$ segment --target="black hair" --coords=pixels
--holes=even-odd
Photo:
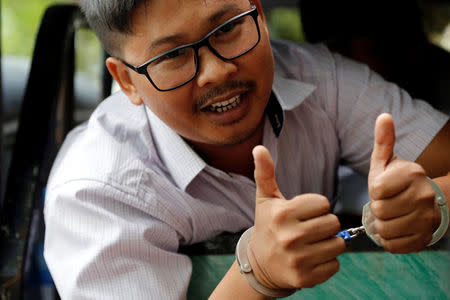
[[[124,36],[127,34],[132,33],[131,14],[138,6],[149,0],[81,0],[80,2],[81,8],[90,26],[97,36],[102,44],[103,47],[108,54],[115,56],[120,56],[121,50],[120,46]]]

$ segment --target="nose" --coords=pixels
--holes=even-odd
[[[238,68],[233,61],[225,61],[216,56],[208,47],[202,47],[198,50],[199,52],[199,69],[196,81],[199,87],[203,87],[209,84],[217,84],[225,81],[232,74],[236,72]]]

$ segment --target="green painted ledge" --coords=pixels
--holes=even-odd
[[[403,255],[395,255],[385,252],[360,252],[346,253],[338,257],[341,265],[339,272],[326,282],[311,289],[304,289],[285,299],[328,299],[332,298],[339,299],[450,299],[450,251],[424,251],[419,253]],[[210,294],[232,264],[234,260],[234,255],[204,255],[200,256],[192,256],[193,272],[188,294],[188,300],[207,299]]]

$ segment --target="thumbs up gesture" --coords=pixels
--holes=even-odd
[[[278,187],[275,176],[273,161],[267,149],[262,146],[256,146],[253,151],[255,166],[254,176],[257,189],[256,194],[255,223],[253,233],[247,249],[247,254],[256,277],[261,284],[274,289],[312,287],[327,280],[339,270],[339,263],[335,258],[346,250],[344,239],[335,236],[340,229],[340,224],[336,216],[329,213],[330,206],[328,200],[323,196],[316,194],[305,194],[299,195],[289,200],[285,199]]]
[[[394,152],[395,138],[395,132],[393,118],[388,114],[382,114],[376,119],[374,145],[371,160],[368,180],[369,194],[371,200],[370,207],[375,219],[374,224],[376,232],[380,235],[383,247],[391,253],[407,253],[423,249],[431,239],[437,216],[434,207],[434,191],[427,180],[425,171],[419,164],[403,160],[395,156]]]

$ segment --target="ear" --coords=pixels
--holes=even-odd
[[[128,97],[132,103],[136,105],[140,105],[143,103],[142,99],[139,94],[136,87],[131,78],[129,71],[125,65],[118,59],[113,57],[106,58],[106,66],[113,77],[117,82],[122,90]]]

